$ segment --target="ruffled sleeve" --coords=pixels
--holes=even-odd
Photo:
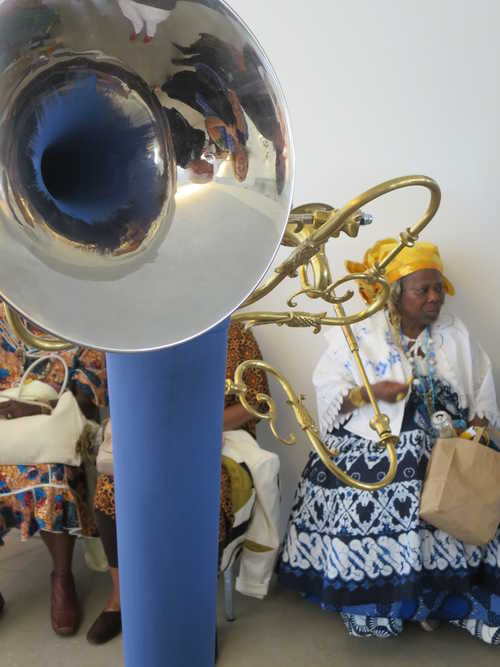
[[[470,340],[473,383],[473,394],[470,414],[471,418],[475,417],[484,418],[496,429],[500,428],[500,416],[497,404],[492,368],[490,359],[479,343]]]
[[[345,340],[336,336],[330,339],[330,345],[320,359],[313,373],[313,382],[316,393],[320,433],[323,438],[331,430],[339,426],[349,418],[349,414],[340,414],[340,410],[344,400],[350,390],[356,386],[356,382],[352,372],[352,361]]]

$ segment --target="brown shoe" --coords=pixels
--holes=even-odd
[[[80,623],[80,613],[72,572],[60,575],[55,573],[51,574],[52,593],[51,594],[51,616],[52,626],[55,633],[61,636],[69,636],[75,634]]]
[[[117,636],[122,632],[121,611],[103,611],[96,620],[87,633],[87,640],[93,644],[104,644]]]

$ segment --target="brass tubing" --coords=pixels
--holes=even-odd
[[[238,397],[243,407],[256,418],[269,421],[271,430],[278,441],[286,445],[293,445],[297,440],[292,433],[287,440],[279,436],[276,425],[277,414],[275,401],[269,396],[261,393],[256,396],[257,400],[266,404],[268,412],[262,412],[254,408],[248,401],[246,397],[247,388],[243,380],[244,372],[250,368],[258,368],[273,375],[279,382],[287,397],[287,403],[292,407],[297,421],[302,430],[306,433],[312,446],[328,470],[344,483],[359,490],[374,491],[381,489],[392,481],[397,471],[397,459],[395,449],[397,439],[386,430],[380,444],[386,447],[389,461],[389,468],[384,478],[375,483],[365,483],[352,478],[333,462],[332,457],[337,455],[336,451],[331,452],[322,440],[314,420],[303,403],[304,397],[296,394],[288,381],[281,372],[262,360],[248,360],[240,364],[235,371],[234,381],[226,380],[226,395],[234,395]]]
[[[57,352],[70,349],[75,345],[64,340],[45,336],[39,336],[29,331],[18,314],[4,302],[4,308],[6,317],[10,328],[17,337],[30,347],[34,347],[43,351],[52,352]]]
[[[410,233],[415,236],[419,235],[434,216],[440,205],[441,193],[438,184],[431,178],[420,175],[412,175],[391,179],[373,187],[352,200],[345,206],[337,212],[333,212],[325,223],[311,234],[310,241],[318,245],[327,241],[338,229],[348,217],[368,203],[384,195],[406,187],[426,187],[430,192],[431,196],[429,204],[425,212],[413,227],[409,229]],[[397,256],[401,250],[407,243],[402,242],[401,246],[391,252],[388,259],[382,263],[384,267]]]

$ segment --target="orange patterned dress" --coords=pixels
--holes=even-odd
[[[244,325],[240,323],[231,323],[229,328],[226,370],[226,379],[234,379],[234,374],[238,365],[244,361],[252,359],[262,360],[262,356],[259,347],[251,331],[245,329]],[[263,405],[260,405],[255,396],[259,393],[269,394],[269,388],[266,375],[264,372],[258,369],[248,369],[244,375],[243,379],[248,389],[246,396],[249,402],[253,407],[262,411]],[[254,419],[246,423],[242,428],[248,431],[254,438],[256,434],[256,420]],[[240,402],[238,398],[234,396],[229,396],[225,398],[225,408]]]
[[[22,540],[26,540],[40,529],[55,532],[69,531],[87,535],[95,534],[95,526],[86,505],[87,497],[84,469],[58,464],[0,466],[0,545],[9,528],[20,528]],[[94,404],[100,407],[107,403],[107,391],[105,357],[103,353],[85,348],[77,347],[60,353],[68,365],[71,387],[87,395]],[[34,359],[46,354],[22,344],[10,331],[4,313],[3,305],[0,301],[0,391],[16,386],[20,381],[24,371]],[[44,381],[58,389],[63,382],[64,372],[62,365],[56,362],[37,365],[33,377]]]

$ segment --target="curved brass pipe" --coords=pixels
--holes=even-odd
[[[14,334],[26,344],[31,347],[34,347],[41,350],[49,352],[57,352],[70,349],[75,345],[58,338],[34,334],[27,328],[18,314],[4,302],[4,307],[5,313],[9,326]]]
[[[352,200],[340,210],[334,209],[322,224],[318,224],[318,220],[324,219],[324,205],[320,205],[320,218],[311,215],[311,222],[315,227],[312,231],[300,232],[294,236],[301,239],[300,243],[285,261],[275,269],[275,273],[244,302],[240,309],[256,302],[269,293],[288,276],[293,277],[302,269],[301,277],[303,286],[306,290],[311,288],[305,273],[307,265],[318,255],[315,261],[315,278],[318,282],[312,286],[315,290],[319,284],[325,291],[323,300],[334,303],[327,297],[334,294],[335,288],[348,281],[361,278],[365,280],[383,283],[385,267],[399,254],[404,247],[411,246],[418,240],[418,236],[434,216],[439,207],[441,195],[439,185],[429,177],[416,175],[391,179],[371,188]],[[343,231],[351,236],[356,235],[359,224],[355,217],[363,206],[386,194],[407,187],[426,187],[432,195],[426,210],[417,223],[400,234],[400,243],[381,263],[365,274],[359,274],[356,278],[346,276],[330,286],[325,286],[323,276],[329,276],[325,269],[327,262],[326,255],[321,256],[322,246],[332,237],[337,237]],[[374,303],[358,313],[348,316],[332,318],[328,324],[341,326],[358,322],[374,314],[386,304],[378,296]],[[291,219],[299,211],[312,208],[314,203],[293,209]],[[293,233],[288,231],[284,239],[284,245],[292,245]],[[252,320],[256,320],[259,313],[252,313]],[[313,298],[321,298],[318,292]],[[384,293],[388,290],[384,286]]]
[[[311,226],[315,227],[323,222],[334,209],[329,205],[318,203],[311,203],[294,208],[291,212],[288,223],[281,244],[282,246],[296,248],[305,244],[311,233]],[[331,282],[331,277],[323,246],[313,252],[310,258],[304,264],[300,264],[288,275],[293,276],[299,271],[301,281],[304,287],[309,284],[307,277],[307,265],[310,264],[314,277],[314,284],[324,288]],[[277,271],[254,291],[240,307],[242,308],[256,302],[268,294],[287,277],[287,273]],[[321,218],[317,216],[322,214]]]
[[[421,232],[434,216],[439,207],[441,196],[439,185],[431,178],[420,175],[410,175],[391,179],[371,188],[352,200],[341,209],[332,213],[323,225],[313,232],[309,240],[312,243],[318,245],[327,241],[350,216],[362,207],[380,197],[391,192],[408,187],[425,187],[430,191],[431,197],[428,207],[416,224],[400,235],[402,246],[394,249],[381,264],[380,268],[384,267],[397,256],[403,247],[414,244]]]
[[[263,311],[235,312],[231,317],[232,321],[246,323],[249,327],[273,323],[293,327],[314,327],[314,332],[318,333],[322,326],[347,326],[361,321],[373,315],[384,307],[389,295],[390,287],[384,277],[367,274],[350,274],[330,285],[324,290],[305,289],[295,294],[289,299],[288,304],[291,308],[295,306],[293,299],[302,294],[312,298],[319,298],[332,304],[339,304],[353,297],[353,292],[349,292],[340,298],[335,295],[335,288],[349,281],[362,279],[371,282],[377,282],[382,286],[382,290],[378,293],[374,301],[360,312],[350,315],[343,314],[336,317],[327,316],[326,312],[320,313],[309,313],[302,311],[289,311],[285,312]]]
[[[302,289],[288,300],[289,307],[295,307],[294,298],[300,294],[320,299],[334,306],[336,317],[327,317],[325,313],[309,313],[300,311],[280,312],[240,312],[233,315],[235,321],[245,322],[250,326],[271,323],[293,327],[312,327],[317,334],[323,326],[341,326],[345,337],[359,370],[375,415],[369,424],[378,433],[381,445],[387,446],[390,464],[388,474],[374,485],[354,480],[333,463],[332,456],[322,441],[311,417],[284,377],[277,371],[263,362],[252,361],[241,364],[237,371],[236,383],[232,389],[249,412],[270,422],[273,433],[282,443],[291,444],[291,440],[283,441],[277,434],[275,424],[275,406],[270,397],[262,396],[269,409],[268,416],[255,412],[244,397],[244,384],[241,377],[245,368],[253,366],[266,370],[278,378],[288,397],[288,402],[293,408],[298,422],[306,432],[312,445],[327,468],[343,482],[360,489],[373,491],[384,487],[394,478],[397,468],[397,461],[394,447],[398,438],[391,433],[389,420],[386,415],[382,414],[359,353],[357,342],[350,325],[368,318],[384,307],[388,300],[390,288],[384,274],[386,266],[406,247],[413,246],[421,232],[435,215],[440,203],[440,188],[434,180],[425,176],[407,176],[389,180],[370,189],[352,200],[340,210],[334,210],[325,214],[324,205],[308,205],[292,211],[283,244],[295,248],[286,261],[279,265],[274,275],[252,294],[243,306],[254,303],[267,294],[286,277],[300,274]],[[356,236],[361,222],[356,219],[361,207],[383,195],[399,189],[416,186],[425,187],[430,191],[430,201],[426,210],[417,223],[400,234],[400,243],[381,263],[365,273],[350,274],[333,283],[324,246],[330,238],[338,236],[342,231],[351,236]],[[373,302],[361,311],[347,316],[342,305],[355,294],[351,289],[341,296],[337,296],[336,289],[352,280],[363,280],[379,284],[382,288]],[[307,266],[312,266],[313,282],[308,281]],[[294,230],[288,229],[294,224],[298,227]]]
[[[312,229],[323,223],[322,218],[327,219],[334,208],[328,204],[312,203],[297,207],[292,210],[282,243],[282,245],[296,247],[310,237]],[[308,292],[308,296],[313,299],[319,298],[319,293],[330,285],[332,280],[329,264],[325,252],[325,244],[323,244],[307,264],[299,267],[299,277],[303,290]],[[309,266],[313,276],[313,282],[309,283],[308,272]],[[311,219],[311,224],[305,221]]]
[[[390,433],[388,429],[389,419],[382,414],[377,426],[373,423],[372,427],[379,432],[381,446],[387,449],[389,464],[389,468],[384,478],[374,483],[366,483],[352,478],[333,462],[332,458],[339,454],[336,450],[331,452],[320,437],[317,426],[303,402],[304,396],[298,396],[282,373],[264,361],[258,360],[248,360],[240,364],[235,371],[234,381],[226,380],[226,395],[236,395],[245,409],[256,418],[269,421],[271,430],[275,438],[281,443],[288,446],[296,443],[296,436],[291,434],[287,440],[279,436],[276,425],[276,405],[274,400],[268,395],[260,393],[255,397],[258,401],[266,404],[267,412],[261,412],[253,407],[248,401],[246,397],[247,388],[243,380],[244,373],[251,368],[256,368],[272,374],[279,382],[287,397],[287,402],[292,408],[299,425],[306,434],[314,449],[327,469],[345,484],[358,489],[368,491],[375,491],[381,489],[393,480],[397,471],[397,460],[395,448],[398,438]]]
[[[294,224],[294,215],[301,217],[301,211],[320,205],[319,215],[311,214],[311,224],[316,228],[304,238],[285,261],[276,268],[274,274],[252,293],[240,307],[240,309],[255,303],[268,294],[287,277],[294,277],[300,268],[307,265],[329,239],[343,232],[352,237],[357,234],[360,222],[356,217],[363,206],[388,193],[408,187],[425,187],[431,194],[429,205],[421,218],[410,228],[400,234],[401,243],[388,255],[382,264],[370,272],[378,277],[388,263],[394,259],[404,247],[413,245],[421,232],[434,216],[439,207],[441,196],[439,185],[433,179],[422,175],[412,175],[391,179],[371,188],[349,202],[340,210],[333,209],[329,216],[324,221],[324,205],[308,204],[292,210],[289,226]],[[283,245],[296,245],[289,242],[293,232],[289,231],[285,235]],[[360,314],[358,318],[351,322],[360,321],[369,315]]]

